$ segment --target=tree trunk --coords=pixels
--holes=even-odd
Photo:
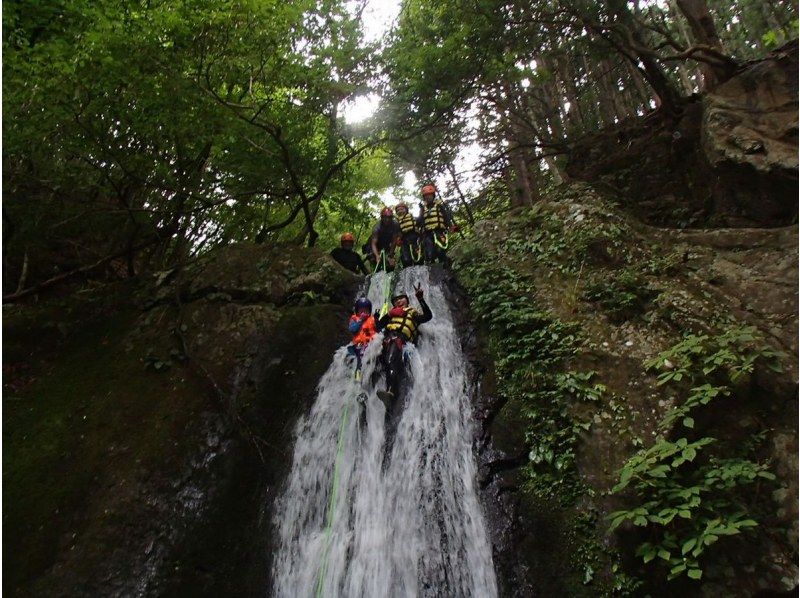
[[[475,223],[473,215],[469,204],[460,187],[455,169],[453,163],[448,163],[446,167],[453,181],[454,187],[459,197],[461,205],[464,207],[470,225],[474,225]]]
[[[599,112],[604,127],[615,125],[615,110],[607,80],[601,63],[600,65],[593,65],[591,71],[596,87],[598,91],[597,96]]]
[[[630,75],[630,77],[636,90],[640,100],[645,108],[645,112],[651,109],[652,94],[651,91],[645,83],[639,70],[630,63],[631,62],[626,61],[626,65]]]
[[[704,45],[723,52],[723,46],[715,27],[714,21],[707,4],[706,0],[676,0],[677,5],[685,17],[693,34],[693,42],[698,45]],[[703,78],[702,90],[710,90],[730,76],[730,72],[722,66],[717,66],[704,62],[699,65]]]
[[[643,29],[635,19],[628,6],[626,0],[606,0],[611,11],[627,31],[629,38],[624,41],[617,40],[611,43],[619,45],[618,49],[641,71],[643,76],[648,82],[657,96],[657,103],[664,112],[671,117],[677,116],[681,102],[681,96],[670,81],[661,65],[652,54]]]
[[[23,263],[22,268],[15,294],[19,293],[23,290],[27,280],[29,261],[29,257],[28,248],[26,247],[24,254]]]
[[[590,124],[596,129],[602,128],[603,122],[603,116],[599,97],[597,93],[597,85],[593,84],[592,71],[589,66],[586,54],[582,54],[581,58],[587,83],[584,88],[583,93],[580,95],[588,100],[585,102],[586,109],[583,114],[590,116],[592,120]]]
[[[570,105],[568,117],[573,129],[580,132],[586,128],[585,119],[582,112],[578,98],[578,92],[576,84],[576,75],[570,57],[564,56],[558,60],[559,69],[562,75],[560,78],[566,98]]]

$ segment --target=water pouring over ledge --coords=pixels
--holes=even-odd
[[[275,524],[279,531],[279,547],[273,565],[274,595],[282,597],[310,596],[345,597],[465,596],[490,597],[498,595],[491,551],[475,486],[476,468],[472,447],[471,413],[465,363],[446,299],[440,288],[431,284],[427,267],[415,267],[400,271],[394,289],[408,291],[421,282],[434,319],[422,326],[417,348],[410,346],[405,389],[400,398],[405,401],[389,455],[385,458],[384,406],[375,394],[386,384],[379,373],[380,336],[370,344],[364,357],[362,382],[353,379],[353,368],[343,347],[336,352],[331,365],[319,383],[317,397],[310,413],[298,422],[292,469],[276,509]],[[373,275],[368,294],[374,305],[382,303],[389,273]]]

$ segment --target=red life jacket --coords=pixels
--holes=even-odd
[[[368,344],[376,333],[376,324],[374,316],[370,315],[364,320],[360,330],[355,334],[352,340],[353,344],[358,345],[364,345]],[[350,321],[359,320],[359,316],[355,314],[351,316]]]

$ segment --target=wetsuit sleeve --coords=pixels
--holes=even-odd
[[[433,316],[430,308],[427,303],[424,299],[419,299],[419,302],[422,309],[422,314],[415,317],[416,324],[422,324],[427,322],[431,320]]]
[[[382,331],[389,322],[391,318],[388,313],[379,319],[376,318],[376,331]]]

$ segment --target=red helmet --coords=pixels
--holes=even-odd
[[[355,239],[353,234],[349,232],[345,232],[347,233],[342,234],[340,238],[340,242],[355,242]]]
[[[401,208],[408,212],[408,207],[405,203],[401,202],[395,206],[395,212],[397,213]]]
[[[428,184],[424,186],[423,185],[421,192],[422,195],[424,196],[428,194],[434,194],[435,196],[436,191],[436,187],[432,184]]]
[[[394,214],[392,209],[389,207],[383,207],[380,213],[381,218],[386,217],[393,217]]]

